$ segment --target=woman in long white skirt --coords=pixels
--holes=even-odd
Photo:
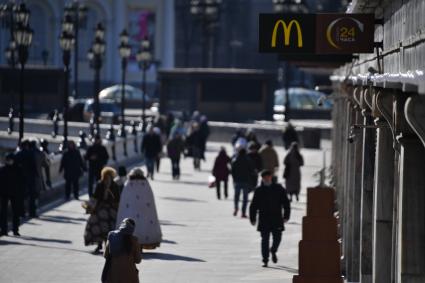
[[[133,168],[128,175],[128,180],[125,184],[121,195],[117,218],[117,223],[121,223],[123,219],[128,218],[134,219],[136,223],[135,231],[133,235],[137,237],[139,244],[141,244],[143,249],[153,249],[160,246],[162,239],[162,233],[156,209],[154,196],[150,185],[143,172],[140,168]]]

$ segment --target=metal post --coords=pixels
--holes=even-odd
[[[285,62],[284,77],[285,75],[285,112],[284,121],[287,122],[290,120],[290,105],[289,86],[289,62]]]
[[[20,92],[19,101],[19,137],[18,144],[20,144],[23,138],[24,132],[24,64],[25,63],[21,62],[20,75],[20,81],[19,88]],[[20,47],[20,53],[24,52],[23,47]]]
[[[146,129],[146,114],[145,116],[146,101],[145,97],[146,93],[146,72],[147,66],[146,62],[143,62],[143,70],[142,75],[143,73],[142,88],[142,92],[143,97],[142,98],[142,132],[145,133]]]
[[[78,85],[78,59],[78,47],[79,27],[79,7],[76,7],[74,16],[74,33],[75,31],[74,38],[75,42],[74,47],[74,98],[76,98],[79,96]]]
[[[125,118],[125,79],[126,73],[127,61],[124,57],[122,60],[122,80],[121,99],[121,127],[119,135],[121,137],[124,139],[123,144],[124,156],[127,156],[126,131],[125,126],[126,123]]]
[[[94,100],[94,109],[96,128],[96,134],[100,134],[100,127],[99,123],[100,117],[99,93],[100,87],[100,76],[101,60],[100,55],[95,55],[94,62],[95,73]]]
[[[62,150],[66,149],[67,148],[68,136],[68,115],[69,95],[69,71],[70,55],[70,51],[64,51],[63,58],[64,64],[65,66],[64,71],[65,75],[64,92],[64,107],[63,112],[64,126],[63,139],[63,143]]]

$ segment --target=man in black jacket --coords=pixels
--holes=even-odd
[[[0,208],[0,236],[7,235],[8,231],[7,219],[8,205],[10,200],[12,211],[13,229],[13,233],[15,236],[19,236],[20,217],[22,213],[24,202],[24,185],[23,174],[22,170],[19,165],[15,163],[15,158],[13,154],[7,154],[5,161],[6,165],[0,169],[0,179],[2,183],[0,187],[0,201],[1,199]]]
[[[247,218],[246,214],[246,210],[248,201],[248,195],[252,187],[253,181],[256,175],[254,166],[251,161],[248,157],[244,148],[240,148],[238,152],[231,162],[231,172],[234,184],[235,195],[234,198],[234,216],[238,214],[240,193],[242,192],[243,196],[242,205],[242,218]]]
[[[250,208],[250,220],[252,225],[256,225],[257,211],[259,214],[259,218],[257,230],[261,233],[261,246],[263,261],[263,267],[267,267],[270,252],[272,253],[272,262],[277,263],[277,258],[276,254],[281,240],[282,231],[284,230],[284,222],[286,223],[290,217],[290,204],[285,189],[280,184],[272,182],[273,175],[271,171],[265,170],[261,172],[262,183],[255,191],[253,199]],[[272,246],[270,249],[269,242],[270,234],[272,234],[273,240]],[[282,207],[284,210],[284,214],[282,217]]]
[[[153,127],[148,127],[148,132],[144,135],[141,146],[141,151],[144,156],[147,169],[148,173],[147,172],[147,177],[149,177],[153,180],[155,164],[155,162],[159,154],[162,150],[162,145],[160,136],[154,132]]]
[[[85,155],[85,159],[89,162],[88,191],[89,197],[91,197],[93,193],[93,183],[95,180],[98,181],[100,180],[100,175],[101,171],[108,161],[109,157],[106,147],[102,145],[102,140],[100,136],[96,134],[94,144],[88,147],[87,151]]]
[[[64,152],[61,160],[59,172],[64,171],[65,187],[65,199],[68,200],[70,199],[71,187],[73,188],[73,194],[75,199],[79,200],[79,179],[82,175],[84,170],[86,171],[85,165],[81,156],[80,151],[76,147],[74,141],[68,141],[68,149]]]

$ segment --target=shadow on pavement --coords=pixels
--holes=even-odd
[[[192,198],[175,197],[162,197],[162,199],[175,201],[190,202],[200,202],[205,203],[208,201],[194,199]]]
[[[143,259],[146,260],[155,259],[171,261],[178,261],[197,262],[206,262],[203,260],[191,257],[182,256],[166,253],[147,253],[143,252]]]
[[[162,243],[171,244],[177,244],[177,242],[170,240],[163,239],[162,242]]]
[[[25,240],[31,241],[48,242],[60,243],[65,244],[69,244],[73,242],[68,240],[55,239],[51,239],[41,238],[29,236],[21,236],[18,238]]]
[[[81,224],[78,222],[85,222],[88,220],[84,218],[76,218],[64,216],[55,216],[41,215],[39,218],[39,220],[44,221],[54,222],[72,224]]]
[[[298,270],[297,269],[285,266],[270,266],[267,268],[273,269],[284,270],[290,273],[297,274],[298,274]]]
[[[54,246],[38,245],[40,244],[25,243],[13,241],[6,240],[0,239],[0,246],[5,245],[15,245],[28,246],[41,248],[50,249],[60,250],[76,252],[85,253],[91,253],[91,252],[86,250],[82,250],[70,248],[58,247]]]
[[[160,220],[160,225],[169,226],[174,226],[187,227],[187,225],[183,224],[179,224],[171,222],[167,220]]]
[[[180,181],[170,180],[155,180],[156,182],[165,183],[181,184],[194,185],[198,186],[202,186],[206,188],[208,188],[208,184],[207,182],[195,181],[186,181],[178,180]]]

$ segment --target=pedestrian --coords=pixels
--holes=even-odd
[[[299,142],[299,139],[298,134],[294,126],[289,122],[288,123],[282,135],[282,138],[285,149],[288,150],[290,146],[293,142]]]
[[[117,211],[120,198],[119,187],[113,180],[116,175],[116,171],[110,167],[104,167],[101,172],[101,178],[97,185],[94,193],[92,197],[95,203],[87,222],[85,229],[84,236],[85,245],[97,244],[97,246],[93,253],[96,254],[101,251],[103,242],[106,241],[109,231],[115,230]]]
[[[6,155],[4,167],[0,168],[0,179],[2,183],[0,187],[0,198],[1,202],[0,219],[0,236],[6,236],[8,233],[8,205],[10,201],[12,216],[13,234],[16,236],[20,236],[19,232],[20,220],[24,204],[24,183],[22,170],[16,162],[14,154],[10,153]]]
[[[90,198],[93,194],[93,183],[99,181],[101,176],[101,172],[103,168],[107,164],[109,157],[106,147],[102,145],[102,140],[99,135],[95,135],[94,139],[94,143],[90,146],[88,148],[85,155],[85,160],[87,160],[89,165],[88,186],[88,193]]]
[[[120,195],[121,194],[125,184],[127,180],[127,170],[125,166],[119,166],[118,169],[118,176],[114,178],[115,184],[116,182],[119,187],[120,191]]]
[[[191,126],[189,134],[187,138],[186,137],[187,156],[192,156],[193,160],[194,169],[200,171],[200,164],[202,156],[202,143],[203,143],[200,131],[199,130],[199,124],[195,122],[191,125]]]
[[[156,167],[156,172],[159,172],[161,159],[163,155],[163,146],[165,139],[165,138],[162,133],[161,129],[158,127],[154,127],[153,130],[155,134],[159,136],[160,144],[160,150],[156,157],[155,163]]]
[[[234,198],[234,211],[233,215],[236,216],[239,210],[239,205],[240,193],[242,192],[243,196],[242,203],[242,218],[247,218],[246,212],[248,200],[248,196],[252,183],[253,177],[255,174],[255,170],[254,166],[251,161],[248,157],[244,148],[240,148],[236,155],[234,157],[231,163],[231,171],[234,184],[234,189],[235,193]]]
[[[246,139],[249,145],[249,143],[250,143],[255,146],[257,153],[261,146],[261,145],[257,138],[256,134],[255,134],[254,130],[250,129],[249,129],[247,134]]]
[[[234,153],[236,153],[238,148],[246,148],[247,145],[247,141],[245,133],[245,129],[243,129],[241,128],[236,131],[235,135],[233,135],[231,142],[234,149]]]
[[[230,169],[229,168],[231,160],[229,156],[228,156],[224,147],[221,147],[221,148],[218,155],[215,160],[212,172],[212,174],[215,178],[216,188],[217,194],[217,198],[221,200],[221,182],[223,182],[224,188],[224,196],[227,200],[228,196],[228,177],[230,173]]]
[[[273,181],[276,182],[276,177],[275,175],[277,171],[279,166],[279,162],[278,155],[276,151],[273,146],[273,144],[271,140],[267,140],[263,146],[261,148],[259,152],[260,155],[262,160],[262,166],[264,170],[267,170],[272,172],[273,176]]]
[[[37,210],[36,201],[39,195],[39,186],[36,185],[37,174],[35,158],[34,152],[30,150],[30,140],[23,140],[19,146],[18,153],[17,151],[15,160],[21,168],[23,173],[22,178],[24,182],[24,198],[28,200],[28,211],[30,217],[38,217]],[[21,216],[25,216],[25,205],[24,205]]]
[[[50,166],[51,166],[50,151],[48,147],[49,146],[49,142],[45,139],[41,139],[40,142],[40,151],[45,155],[45,159],[47,163],[47,166],[44,166],[44,170],[46,181],[45,179],[45,183],[49,189],[52,189],[51,181]]]
[[[173,136],[178,133],[183,139],[185,137],[186,131],[181,120],[179,119],[175,119],[174,123],[170,131],[169,137],[173,137]]]
[[[166,117],[165,124],[165,133],[167,138],[170,137],[171,131],[172,128],[175,120],[173,113],[169,112]]]
[[[200,151],[201,149],[201,156],[202,160],[205,160],[205,154],[207,141],[210,134],[210,129],[208,124],[208,120],[206,116],[204,115],[203,114],[200,118],[200,124],[199,129],[201,141],[200,142],[201,146]]]
[[[154,175],[155,164],[159,154],[162,150],[162,146],[160,138],[160,136],[155,133],[154,130],[152,126],[148,126],[147,131],[148,132],[144,135],[141,147],[141,151],[144,156],[145,162],[147,169],[148,172],[147,177],[150,177],[153,181]]]
[[[118,283],[122,282],[129,283],[138,283],[139,281],[138,271],[136,264],[140,263],[142,258],[141,250],[136,237],[133,235],[136,225],[135,221],[131,218],[127,218],[122,221],[117,230],[109,232],[104,253],[105,263],[102,275],[102,283]]]
[[[122,193],[117,216],[117,223],[120,223],[121,220],[129,217],[134,219],[136,223],[136,228],[134,234],[137,238],[140,245],[145,249],[153,249],[159,247],[162,240],[162,233],[156,208],[154,195],[150,185],[141,168],[135,168],[130,171],[128,178],[129,179],[124,188]]]
[[[303,157],[299,151],[298,143],[293,142],[287,154],[284,159],[284,165],[285,167],[283,177],[285,179],[285,183],[287,191],[290,196],[289,198],[292,202],[292,196],[295,195],[297,201],[299,201],[299,195],[301,187],[301,172],[300,167],[304,165]]]
[[[74,197],[77,201],[79,198],[79,180],[82,175],[85,170],[86,172],[86,167],[80,152],[77,148],[74,141],[68,141],[67,148],[63,154],[60,165],[59,172],[60,173],[64,172],[65,186],[65,199],[68,200],[70,199],[71,189]]]
[[[180,179],[180,160],[181,156],[184,151],[184,141],[181,135],[177,132],[175,132],[172,138],[168,141],[167,148],[167,154],[171,161],[172,171],[172,175],[173,179],[177,180]]]
[[[252,187],[250,188],[254,189],[257,186],[259,173],[263,170],[262,161],[261,157],[257,150],[258,150],[258,147],[256,143],[252,141],[251,140],[248,144],[248,150],[249,150],[247,155],[252,162],[254,166],[255,170],[255,174],[253,177],[252,183]]]
[[[35,185],[36,189],[38,192],[45,191],[46,189],[45,177],[44,177],[43,173],[46,169],[49,170],[50,162],[49,158],[40,150],[40,148],[37,143],[37,140],[33,139],[30,142],[30,150],[32,153],[34,157],[35,165]]]
[[[278,250],[281,241],[282,233],[284,230],[284,224],[290,219],[290,204],[284,188],[279,184],[272,181],[273,176],[273,172],[269,170],[263,170],[261,174],[262,180],[262,184],[256,188],[250,207],[250,221],[252,225],[255,225],[257,221],[257,212],[259,215],[257,230],[261,233],[261,248],[263,267],[267,267],[270,253],[271,252],[273,263],[277,263],[278,259],[276,254]],[[270,235],[272,235],[273,240],[271,248],[269,243],[270,239]],[[284,215],[282,217],[282,207],[284,211]]]

